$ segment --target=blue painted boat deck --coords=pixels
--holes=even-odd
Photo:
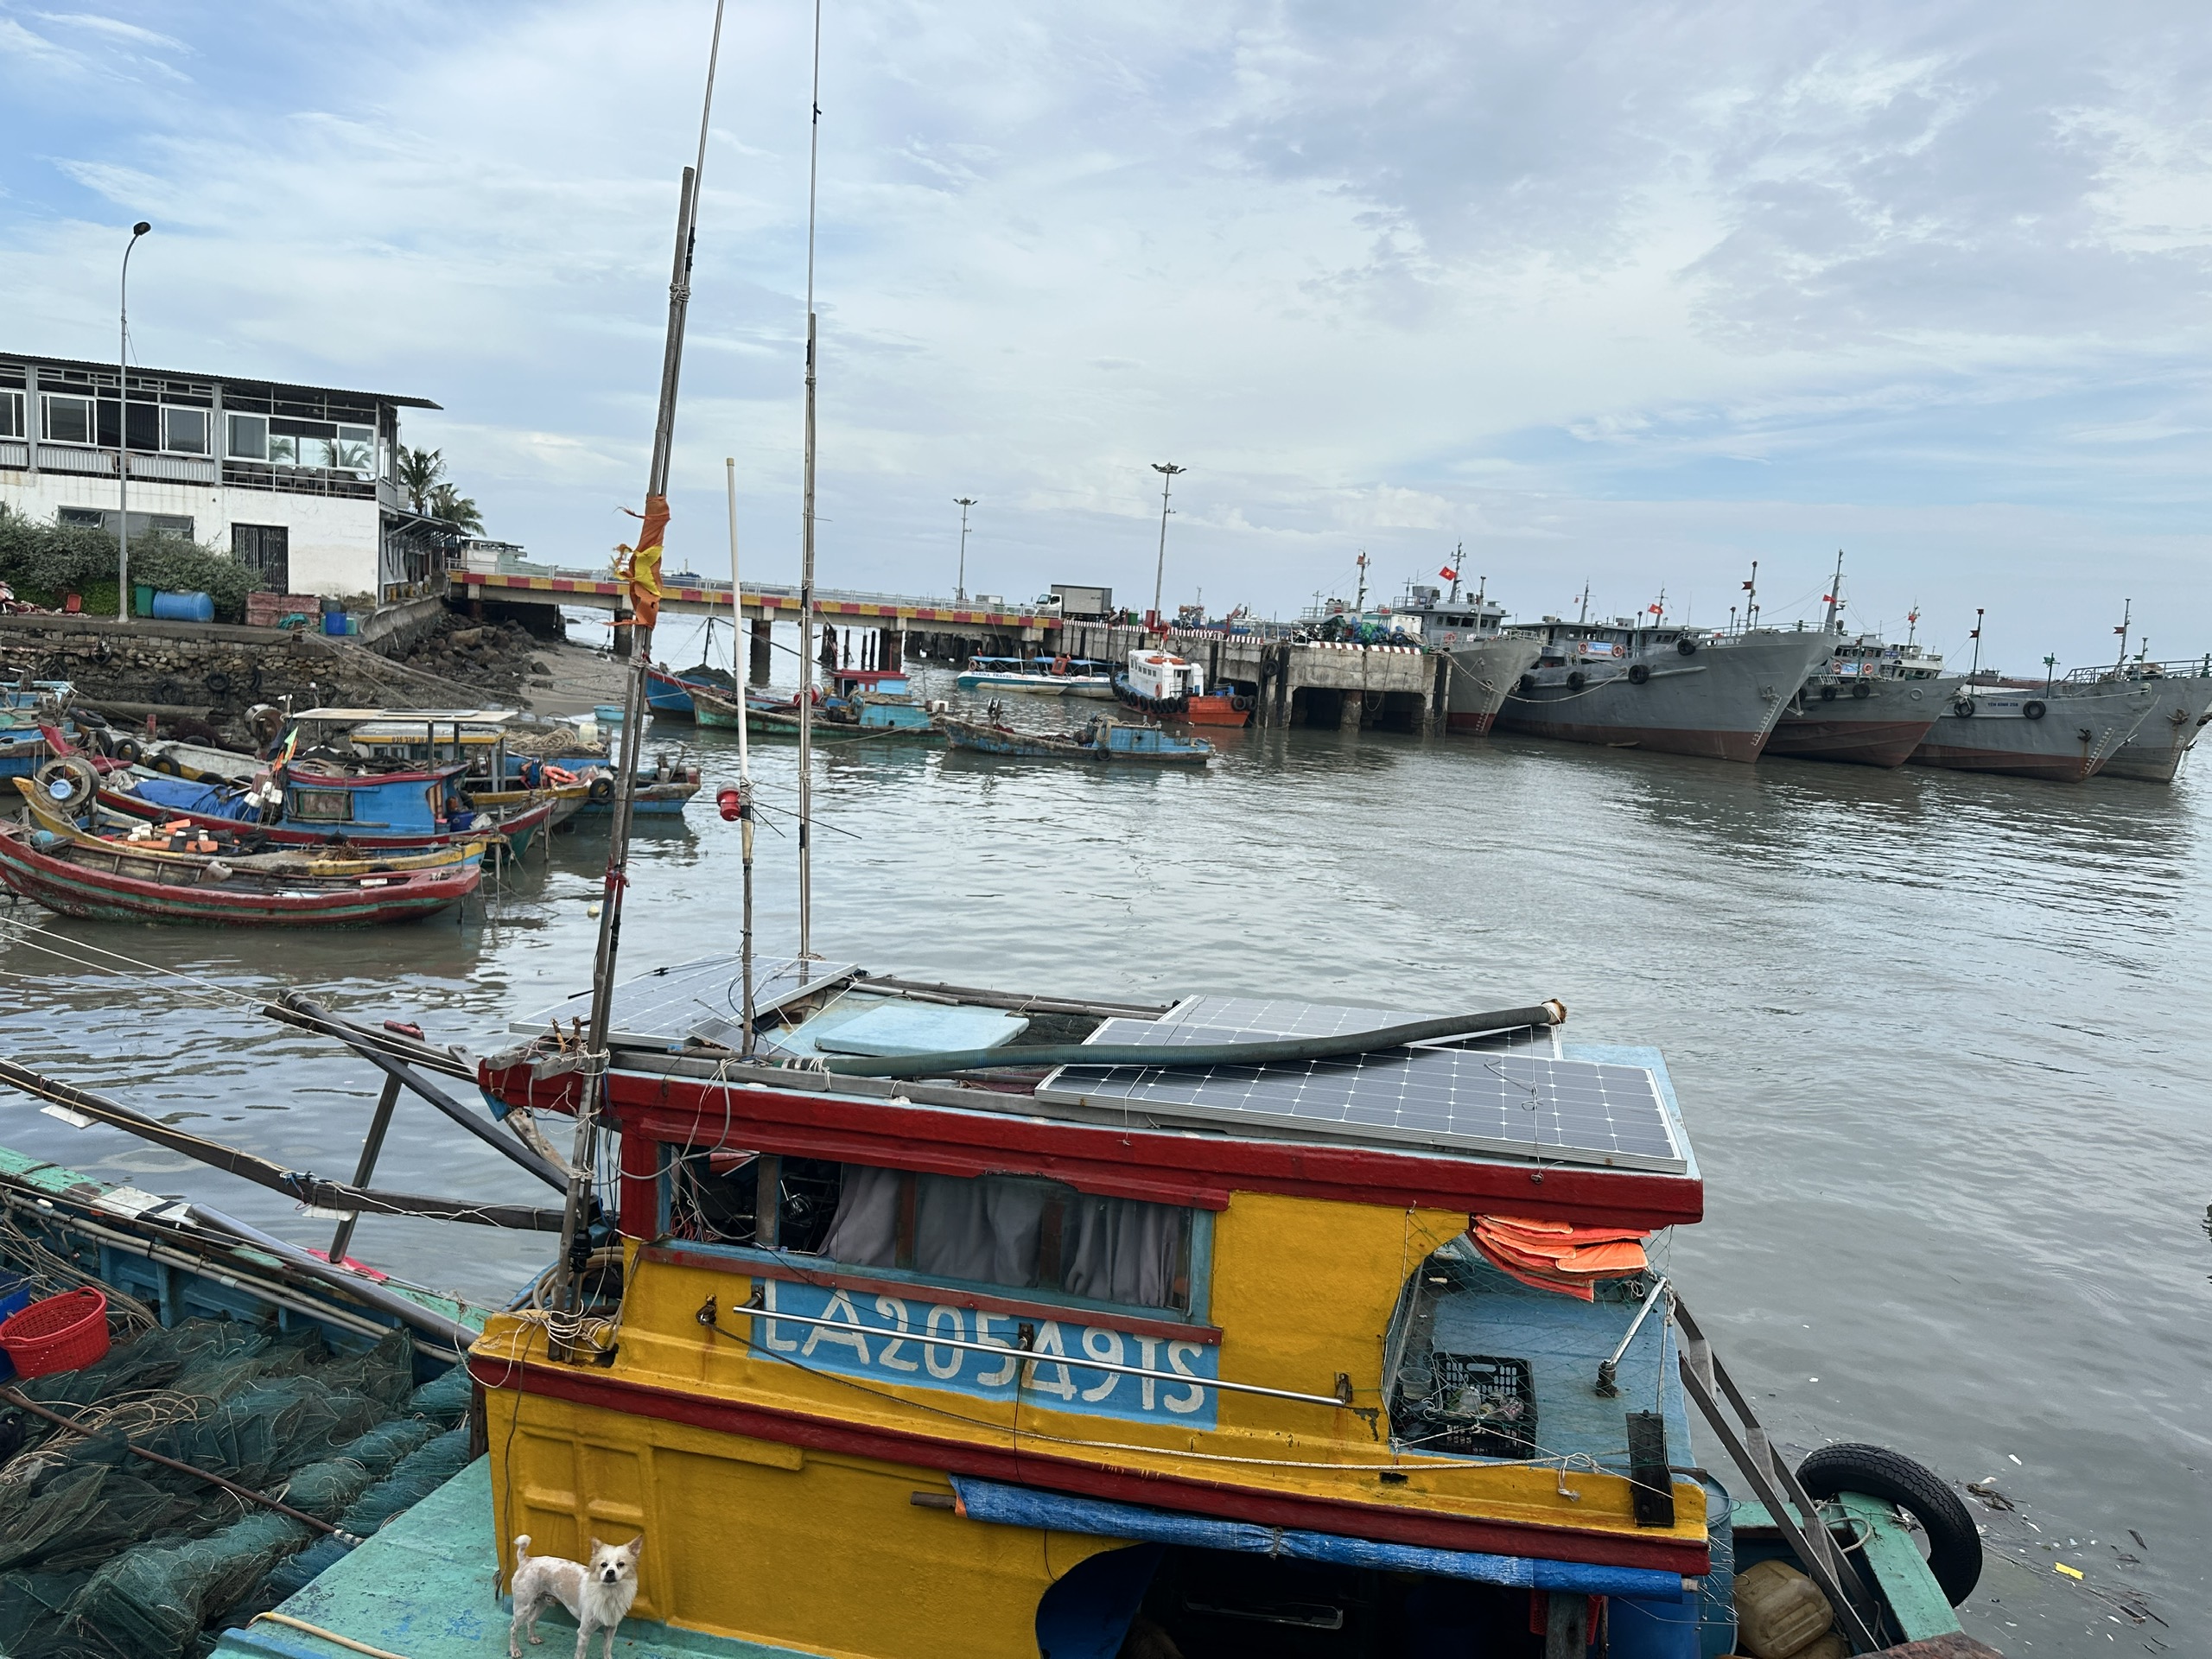
[[[489,1458],[484,1458],[400,1516],[280,1606],[278,1612],[408,1659],[505,1659],[510,1604],[496,1594]],[[623,1624],[613,1644],[617,1659],[798,1659],[795,1650],[681,1630],[641,1619]],[[289,1625],[264,1621],[225,1632],[213,1653],[236,1659],[345,1659],[351,1650]],[[552,1659],[574,1651],[575,1623],[556,1605],[539,1618],[538,1632],[545,1646],[524,1652]],[[595,1637],[592,1659],[601,1651]]]

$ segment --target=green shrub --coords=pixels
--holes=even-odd
[[[104,530],[40,523],[0,506],[0,577],[26,600],[58,606],[63,594],[79,592],[89,613],[113,614],[118,556],[117,539]],[[225,552],[168,531],[133,537],[130,550],[131,582],[168,591],[207,591],[213,601],[219,621],[242,622],[245,596],[257,588],[256,575]],[[95,607],[95,590],[105,594],[105,603]]]

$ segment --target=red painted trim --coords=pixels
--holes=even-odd
[[[659,1207],[660,1149],[657,1144],[639,1137],[623,1135],[620,1140],[621,1179],[619,1203],[618,1224],[625,1236],[641,1239],[656,1237],[662,1230]]]
[[[845,1288],[926,1303],[1071,1323],[1092,1324],[1130,1333],[1217,1346],[1223,1337],[1219,1327],[1131,1315],[1115,1310],[1092,1309],[1060,1303],[976,1293],[956,1287],[880,1278],[842,1268],[807,1269],[792,1263],[769,1264],[669,1244],[645,1244],[639,1254],[645,1261],[795,1283]]]
[[[642,1416],[774,1442],[1230,1520],[1416,1546],[1703,1574],[1710,1565],[1704,1543],[1477,1520],[1362,1502],[1265,1492],[1213,1481],[1081,1463],[1059,1454],[1003,1450],[916,1433],[876,1427],[649,1386],[601,1372],[472,1355],[467,1362],[472,1377],[488,1389],[507,1389],[632,1416]]]
[[[609,1074],[610,1099],[626,1130],[680,1144],[736,1146],[945,1173],[1028,1173],[1059,1179],[1083,1191],[1219,1209],[1230,1191],[1259,1191],[1347,1202],[1540,1214],[1562,1219],[1652,1228],[1697,1221],[1702,1217],[1702,1183],[1687,1176],[1553,1166],[1539,1168],[1469,1156],[1131,1128],[909,1103],[734,1087],[721,1090],[696,1079],[616,1070]]]

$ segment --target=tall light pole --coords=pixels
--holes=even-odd
[[[151,231],[149,221],[136,222],[122,262],[119,286],[118,401],[118,620],[127,623],[130,615],[130,589],[129,578],[127,483],[128,464],[127,366],[128,346],[127,296],[128,261],[138,238]]]
[[[1163,476],[1162,513],[1158,563],[1156,568],[1154,605],[1152,608],[1155,621],[1160,619],[1164,577],[1164,554],[1167,520],[1170,512],[1169,498],[1173,477],[1187,470],[1182,467],[1167,463],[1153,463],[1153,468]]]
[[[964,559],[965,545],[969,531],[969,509],[977,503],[977,498],[955,498],[955,503],[962,508],[962,516],[958,575],[957,580],[956,602],[964,606],[966,600],[964,586]]]

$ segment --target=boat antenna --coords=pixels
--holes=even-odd
[[[2127,652],[2127,642],[2132,625],[2132,599],[2124,601],[2124,611],[2123,622],[2115,631],[2121,640],[2115,673],[2124,672]]]
[[[810,955],[810,803],[811,705],[814,685],[814,589],[816,563],[817,383],[817,322],[815,301],[822,3],[815,0],[810,111],[806,284],[807,337],[805,348],[802,545],[800,594],[801,659],[798,701],[798,956],[803,981]]]
[[[659,568],[668,514],[665,501],[695,239],[699,182],[702,171],[725,0],[717,0],[703,98],[697,162],[683,171],[660,391],[644,517],[636,546],[622,562],[632,608],[631,671],[625,684],[622,729],[610,747],[617,782],[593,973],[590,1050],[586,1056],[554,1287],[553,1306],[573,1313],[579,1299],[581,1269],[591,1249],[584,1215],[596,1162],[595,1141],[611,1052],[611,1013],[636,785],[637,734],[645,717],[645,686],[660,594]],[[553,1357],[568,1358],[569,1344],[549,1338]]]
[[[1827,632],[1841,632],[1839,614],[1841,606],[1841,575],[1844,554],[1840,549],[1830,594],[1825,596],[1827,605],[1825,626]]]
[[[753,1052],[755,1036],[755,1005],[753,962],[754,843],[753,786],[749,766],[749,715],[743,682],[738,678],[734,623],[732,662],[734,696],[739,710],[738,729],[740,773],[737,805],[741,842],[742,893],[741,957],[742,992],[741,1012],[741,1055],[749,1058]],[[734,457],[725,457],[734,616],[741,613],[735,461]]]

